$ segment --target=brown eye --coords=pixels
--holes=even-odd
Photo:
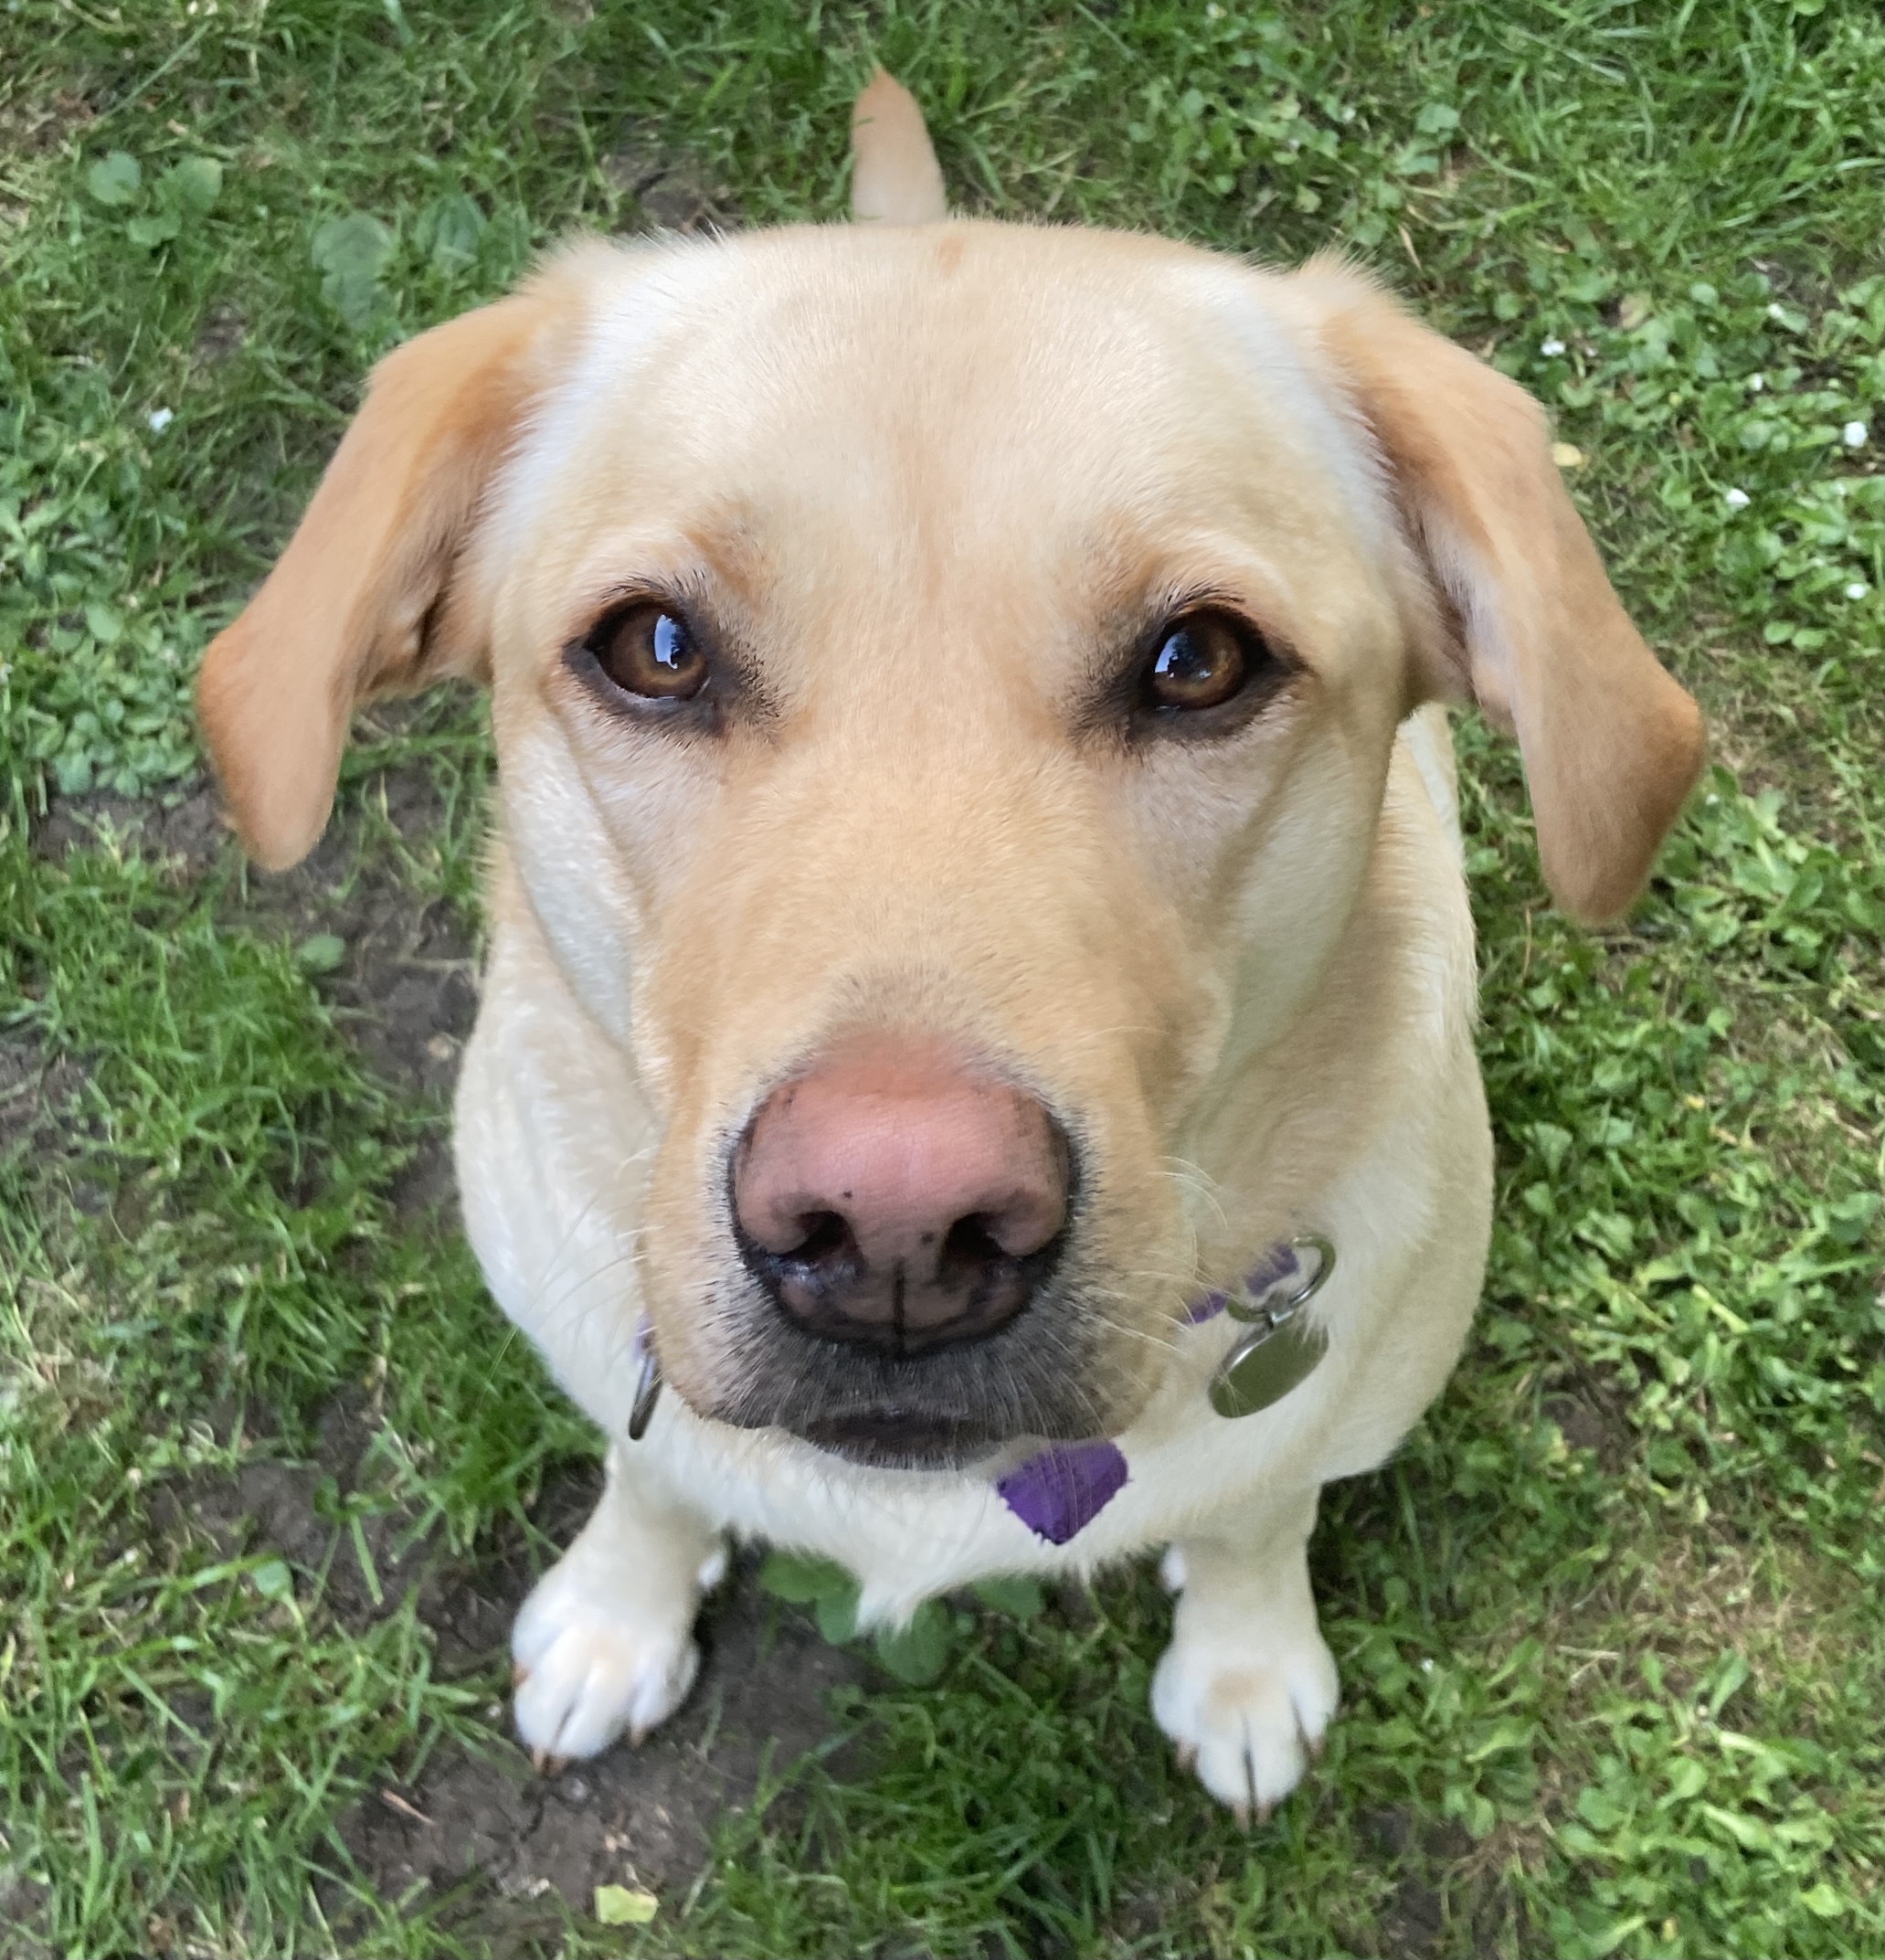
[[[683,618],[655,602],[643,602],[606,617],[584,644],[609,680],[628,694],[653,700],[684,701],[698,694],[708,679],[708,662]]]
[[[1240,692],[1261,653],[1248,644],[1254,638],[1249,630],[1216,612],[1202,611],[1184,616],[1169,627],[1146,673],[1146,690],[1150,705],[1160,710],[1195,711],[1218,706]]]

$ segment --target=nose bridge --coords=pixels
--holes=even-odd
[[[1107,945],[1126,866],[1108,863],[1100,843],[1103,824],[1078,768],[1044,745],[1033,754],[1018,740],[969,740],[960,729],[937,729],[934,718],[872,741],[836,740],[807,749],[756,818],[768,834],[754,840],[757,884],[748,895],[747,931],[784,988],[838,982],[886,991],[948,989],[968,1012],[1013,1023],[1058,968],[1062,993],[1104,991],[1114,970]],[[933,1013],[946,1004],[932,997],[923,1003]]]
[[[835,877],[859,892],[890,866],[901,865],[914,875],[881,877],[884,894],[911,913],[933,912],[965,895],[987,897],[995,908],[1031,893],[1043,929],[1097,904],[1103,895],[1095,876],[1081,874],[1102,821],[1088,777],[1044,706],[1012,686],[1001,694],[964,675],[947,692],[912,686],[913,700],[873,704],[870,715],[848,716],[806,749],[779,788],[803,812]]]

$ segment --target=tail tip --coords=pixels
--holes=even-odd
[[[942,175],[920,107],[907,90],[880,66],[853,105],[852,138],[854,162],[852,200],[854,219],[895,225],[916,225],[940,221],[947,217],[947,197]]]

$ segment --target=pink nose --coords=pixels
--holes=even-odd
[[[1068,1210],[1070,1159],[1065,1137],[1041,1101],[993,1076],[973,1071],[942,1044],[879,1035],[847,1041],[768,1097],[752,1122],[734,1171],[734,1205],[749,1266],[781,1307],[811,1333],[903,1354],[980,1337],[1012,1319],[1053,1267]]]

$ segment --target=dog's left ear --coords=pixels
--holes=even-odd
[[[573,284],[554,267],[520,293],[421,334],[384,359],[287,549],[241,615],[209,645],[197,685],[198,712],[237,826],[251,855],[267,869],[284,869],[306,855],[325,827],[354,705],[376,694],[411,691],[451,675],[483,678],[488,665],[484,622],[461,556],[486,488],[562,340],[556,328],[574,313]]]
[[[1499,725],[1518,732],[1547,882],[1562,909],[1586,922],[1616,918],[1633,903],[1702,765],[1705,734],[1696,704],[1657,661],[1623,610],[1552,459],[1544,411],[1518,386],[1415,321],[1359,273],[1325,260],[1297,275],[1314,334],[1380,450],[1433,597],[1418,683],[1424,696],[1469,695]]]

